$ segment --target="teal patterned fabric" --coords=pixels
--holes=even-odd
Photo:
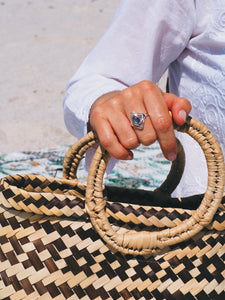
[[[164,158],[162,154],[158,142],[153,145],[149,147],[139,146],[139,148],[134,150],[134,159],[131,161],[119,161],[111,173],[104,180],[104,184],[130,188],[140,188],[142,189],[153,190],[161,184],[165,179],[172,164]],[[64,157],[69,147],[70,146],[60,146],[55,148],[29,152],[30,151],[7,153],[9,154],[0,154],[0,178],[4,177],[10,174],[35,174],[60,178],[62,177],[62,169]],[[84,166],[84,160],[82,160],[78,170],[78,177],[81,182],[86,182],[87,176],[87,172]]]

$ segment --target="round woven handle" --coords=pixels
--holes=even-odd
[[[94,133],[90,132],[85,136],[69,148],[65,156],[63,167],[63,178],[61,179],[30,174],[24,174],[8,175],[0,180],[0,204],[4,205],[7,208],[14,208],[18,210],[23,210],[29,213],[32,212],[37,214],[54,215],[59,216],[64,215],[69,216],[79,217],[84,213],[77,203],[79,203],[79,199],[84,199],[86,185],[79,182],[77,178],[77,169],[81,160],[88,148],[92,147],[96,142],[96,137]],[[74,201],[78,196],[78,202]]]
[[[89,133],[79,140],[73,145],[70,147],[65,155],[63,166],[63,179],[76,180],[78,183],[77,174],[77,170],[81,161],[81,160],[89,148],[93,147],[98,141],[96,134],[91,130]],[[170,171],[166,179],[157,189],[157,191],[170,195],[175,189],[179,183],[183,173],[185,162],[185,156],[183,148],[181,144],[177,138],[177,145],[178,153],[176,159],[172,162]]]
[[[77,170],[81,160],[88,149],[96,144],[97,140],[97,136],[93,133],[95,132],[90,131],[89,133],[79,140],[73,145],[70,147],[65,155],[63,166],[63,178],[72,180],[77,179]]]
[[[110,158],[108,152],[99,146],[94,156],[90,167],[86,191],[86,209],[93,225],[96,230],[103,239],[111,248],[124,254],[141,255],[150,255],[167,246],[173,245],[186,240],[190,238],[199,232],[211,222],[221,202],[223,194],[225,181],[224,162],[222,151],[218,143],[212,134],[201,122],[189,117],[186,123],[180,127],[175,125],[175,129],[179,131],[185,132],[197,141],[201,147],[205,155],[208,169],[208,186],[202,202],[197,210],[193,211],[193,215],[178,226],[160,231],[159,230],[152,232],[147,231],[137,232],[132,230],[124,232],[115,231],[107,219],[105,208],[106,200],[103,196],[103,178],[107,164]]]
[[[63,178],[61,179],[30,174],[18,175],[8,175],[0,180],[0,204],[1,204],[8,208],[14,208],[18,210],[23,210],[27,212],[32,212],[38,214],[54,215],[59,216],[63,215],[77,217],[81,217],[81,215],[85,214],[85,210],[79,207],[80,199],[84,200],[86,185],[78,180],[77,175],[77,170],[81,160],[88,149],[94,145],[97,141],[97,136],[92,132],[89,133],[69,148],[65,156],[63,167]],[[182,151],[181,151],[176,161],[172,165],[170,172],[167,179],[159,190],[162,193],[170,193],[176,186],[180,179],[180,174],[178,174],[177,178],[172,185],[171,182],[171,178],[177,164],[180,166],[180,173],[182,173]]]

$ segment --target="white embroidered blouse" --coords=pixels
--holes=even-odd
[[[214,134],[225,152],[225,0],[122,0],[107,31],[72,78],[68,85],[64,101],[64,111],[65,123],[70,133],[79,138],[85,134],[90,106],[96,98],[107,92],[114,90],[121,90],[143,80],[157,82],[165,71],[169,68],[169,77],[170,91],[179,96],[186,97],[192,104],[191,115],[204,123]],[[173,195],[180,196],[186,196],[204,192],[207,185],[207,170],[204,157],[200,148],[190,137],[185,134],[177,133],[184,147],[186,155],[186,164],[183,178]]]

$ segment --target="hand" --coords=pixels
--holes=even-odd
[[[133,154],[131,150],[142,144],[147,146],[152,144],[158,139],[163,153],[168,160],[172,161],[176,158],[177,150],[172,120],[169,111],[171,111],[175,122],[179,125],[183,125],[191,109],[191,104],[187,99],[179,97],[169,93],[163,93],[160,88],[153,83],[148,81],[143,81],[121,91],[114,91],[104,95],[99,98],[94,102],[90,111],[89,120],[91,128],[97,133],[99,140],[102,145],[111,155],[117,159],[133,159]],[[144,128],[139,130],[132,127],[129,118],[130,112],[147,113],[149,116],[145,119]]]

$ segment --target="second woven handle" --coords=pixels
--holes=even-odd
[[[176,227],[152,232],[147,231],[137,232],[132,230],[121,233],[114,230],[109,221],[106,215],[105,206],[105,200],[103,196],[103,178],[107,164],[110,158],[108,152],[99,146],[93,158],[89,171],[86,193],[86,208],[94,227],[99,234],[103,239],[111,248],[124,254],[141,255],[150,255],[167,246],[170,246],[189,239],[200,231],[211,222],[221,202],[224,190],[225,179],[224,166],[224,160],[221,148],[212,133],[200,122],[193,118],[189,117],[186,123],[182,126],[175,126],[175,130],[185,132],[197,141],[201,147],[205,155],[208,169],[208,186],[203,199],[198,209],[194,211],[192,216]]]

